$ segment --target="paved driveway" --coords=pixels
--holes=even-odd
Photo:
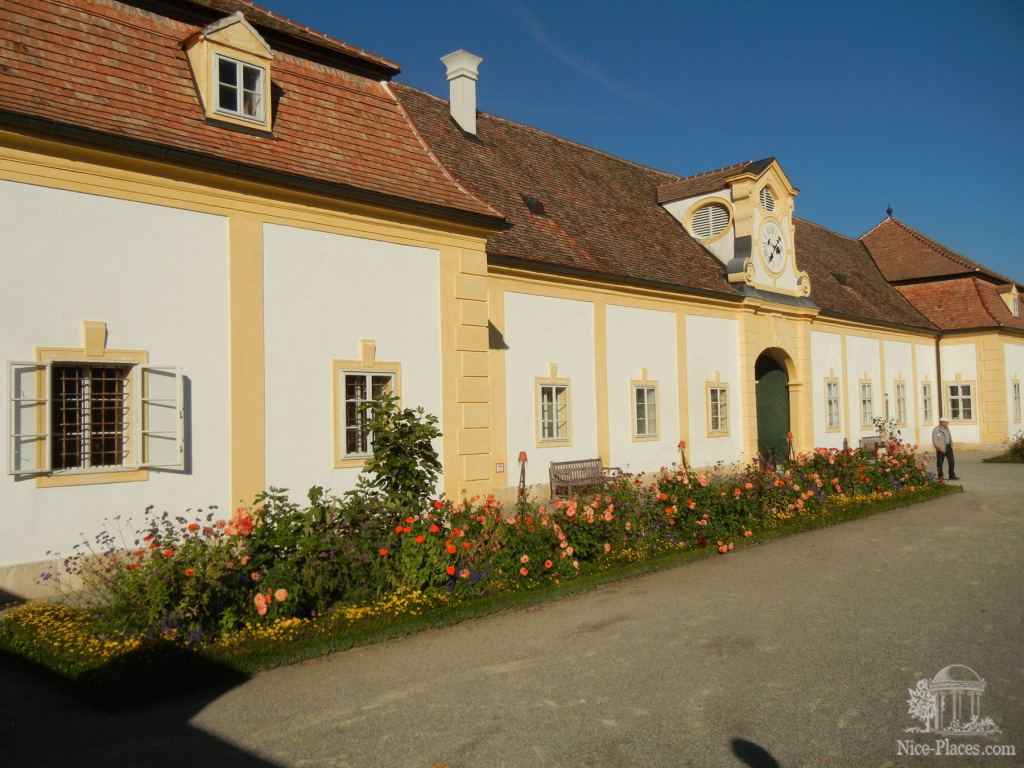
[[[967,454],[957,460],[967,493],[609,586],[585,595],[398,640],[263,674],[227,691],[200,693],[113,716],[84,709],[8,665],[0,666],[0,765],[424,766],[769,766],[1024,765],[1024,467],[985,464]],[[903,732],[915,723],[907,713],[907,689],[950,664],[968,665],[988,681],[981,708],[1003,731],[994,737],[952,740],[956,744],[1015,746],[1016,758],[915,758],[897,755],[898,739],[934,747],[936,738]]]

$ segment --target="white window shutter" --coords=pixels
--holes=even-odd
[[[183,379],[180,367],[140,365],[138,369],[136,407],[138,466],[142,468],[173,470],[184,470],[184,412]]]
[[[50,363],[30,362],[9,362],[9,420],[8,473],[16,478],[48,473],[50,469],[51,452],[49,383],[50,379]]]

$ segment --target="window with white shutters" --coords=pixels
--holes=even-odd
[[[710,203],[696,210],[691,218],[691,229],[695,237],[704,240],[719,236],[728,226],[730,221],[730,215],[727,207],[719,203]]]
[[[775,198],[769,187],[763,187],[760,191],[759,195],[761,207],[767,212],[773,212],[775,208]]]

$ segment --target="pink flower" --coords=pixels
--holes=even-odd
[[[523,567],[521,567],[519,573],[520,571],[521,576],[527,576],[529,572],[527,568]]]
[[[256,607],[257,613],[261,616],[265,615],[267,611],[267,604],[266,599],[263,594],[257,594],[254,598],[254,602]]]
[[[604,550],[606,553],[611,551],[612,547],[611,547],[610,543],[606,543],[602,546],[604,546]]]
[[[522,555],[520,559],[521,563],[525,564],[529,562],[529,556],[524,554],[525,555]]]

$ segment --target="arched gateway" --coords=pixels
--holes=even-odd
[[[788,355],[782,349],[770,348],[761,353],[755,363],[755,380],[758,453],[767,460],[778,461],[784,460],[788,453],[787,433],[791,432],[789,386],[789,373],[792,363]]]

